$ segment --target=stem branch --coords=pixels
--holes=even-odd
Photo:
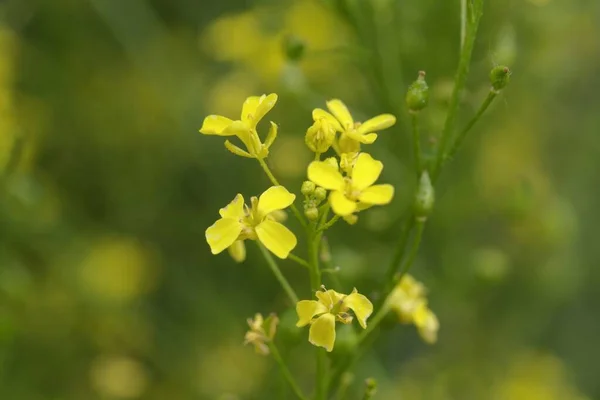
[[[307,398],[302,392],[281,356],[277,348],[273,342],[269,342],[268,346],[273,357],[277,363],[280,368],[282,374],[289,384],[295,395],[301,400],[307,400]]]
[[[276,278],[279,282],[286,293],[288,297],[293,304],[296,304],[299,300],[297,295],[287,280],[282,273],[272,256],[266,248],[261,243],[257,241],[257,244],[269,266]]]

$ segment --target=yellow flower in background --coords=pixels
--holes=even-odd
[[[349,175],[344,176],[334,164],[328,161],[315,161],[310,164],[307,171],[308,179],[316,184],[330,191],[329,199],[333,212],[344,217],[374,205],[382,205],[387,204],[392,200],[394,193],[394,187],[389,184],[374,185],[382,171],[383,165],[380,161],[374,160],[368,153],[359,153]]]
[[[421,302],[417,307],[414,313],[413,320],[414,318],[414,323],[418,330],[419,334],[424,341],[429,344],[434,344],[437,340],[437,335],[439,328],[439,321],[436,316],[427,306],[426,302]]]
[[[405,275],[393,290],[388,300],[388,304],[391,309],[396,312],[401,322],[406,324],[413,323],[416,327],[422,339],[431,345],[437,341],[437,333],[439,329],[439,321],[434,313],[427,307],[426,290],[424,285],[416,280],[410,275]]]
[[[277,125],[271,121],[271,127],[264,144],[262,143],[256,129],[257,125],[266,114],[273,108],[276,103],[278,98],[277,94],[273,93],[272,94],[259,96],[252,96],[247,98],[243,105],[240,119],[235,121],[223,116],[215,115],[210,115],[205,118],[202,126],[199,132],[206,135],[231,136],[237,136],[246,147],[246,151],[233,144],[228,140],[225,141],[225,147],[233,153],[240,156],[251,158],[264,158],[268,155],[270,147],[274,141],[277,135]]]
[[[352,323],[353,317],[347,312],[351,309],[358,320],[361,327],[365,329],[367,325],[367,320],[373,311],[373,304],[363,295],[359,294],[355,288],[350,295],[341,294],[333,290],[316,291],[316,297],[320,300],[303,300],[298,302],[296,306],[296,311],[299,319],[296,325],[298,327],[302,327],[310,324],[309,337],[309,342],[316,346],[323,347],[330,353],[333,349],[336,337],[335,324],[336,320],[341,323],[348,324]]]
[[[372,144],[377,138],[376,132],[390,127],[394,125],[396,121],[396,117],[390,114],[382,114],[368,120],[363,123],[355,121],[346,106],[341,100],[333,99],[326,103],[329,112],[318,108],[313,111],[313,117],[314,121],[325,120],[338,131],[342,133],[334,147],[339,154],[347,153],[360,152],[360,144]]]
[[[267,343],[273,340],[279,320],[275,314],[272,314],[265,320],[261,314],[257,313],[253,319],[249,318],[247,321],[250,329],[246,332],[244,344],[252,343],[254,346],[257,353],[263,355],[267,355],[271,352]]]
[[[283,259],[287,258],[290,252],[297,245],[297,240],[294,234],[287,228],[276,220],[270,214],[276,211],[285,209],[292,204],[295,199],[295,195],[290,193],[282,186],[273,186],[265,191],[259,198],[251,197],[251,207],[245,205],[243,196],[239,193],[231,203],[219,211],[221,218],[206,230],[206,239],[213,254],[218,254],[232,246],[240,246],[235,242],[247,239],[260,241],[264,246],[278,257]]]

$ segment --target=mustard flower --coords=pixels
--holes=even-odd
[[[424,286],[410,275],[406,275],[396,286],[388,299],[390,308],[396,312],[401,322],[407,324],[411,323],[415,325],[422,339],[429,344],[435,343],[437,339],[437,333],[439,329],[439,321],[436,316],[429,308],[427,304],[426,294],[426,290]]]
[[[360,144],[372,144],[377,138],[376,132],[390,127],[394,125],[396,121],[395,115],[387,114],[382,114],[368,120],[363,123],[355,122],[349,111],[343,102],[337,99],[333,99],[326,103],[329,112],[318,108],[313,111],[313,118],[315,121],[323,119],[329,122],[336,130],[341,133],[335,148],[339,154],[354,152],[360,152]]]
[[[268,189],[258,198],[252,196],[250,208],[244,204],[244,199],[241,194],[237,194],[233,201],[218,212],[222,217],[206,230],[206,239],[213,254],[218,254],[233,245],[237,246],[236,241],[248,239],[253,240],[259,240],[264,246],[278,257],[283,259],[287,258],[290,252],[297,245],[297,240],[294,234],[271,215],[275,211],[284,209],[291,205],[295,199],[295,195],[290,193],[282,186],[273,186]]]
[[[247,98],[243,105],[240,119],[235,121],[225,117],[217,115],[210,115],[205,118],[202,126],[199,132],[206,135],[231,136],[237,136],[245,146],[246,151],[233,144],[228,140],[225,141],[225,147],[233,153],[237,155],[249,158],[256,158],[261,159],[267,157],[269,150],[277,135],[277,125],[271,121],[271,126],[265,142],[262,143],[256,129],[257,125],[260,121],[274,106],[278,99],[277,94],[273,94],[258,96],[252,96]]]
[[[316,118],[312,126],[308,128],[305,138],[305,142],[311,151],[318,153],[325,153],[333,145],[336,135],[336,126],[333,124],[326,118],[320,117],[322,118]]]
[[[368,153],[359,153],[349,173],[344,177],[337,166],[328,160],[312,162],[308,167],[307,174],[309,179],[319,186],[331,191],[329,197],[329,201],[334,212],[338,215],[345,217],[374,205],[385,205],[392,201],[394,190],[393,186],[389,184],[373,185],[379,177],[384,166],[380,161],[374,160]]]
[[[352,310],[362,328],[365,329],[367,325],[367,319],[372,313],[373,309],[373,305],[365,296],[360,294],[354,289],[351,294],[347,295],[323,288],[323,291],[317,291],[316,294],[318,301],[312,300],[303,300],[298,302],[296,306],[296,310],[299,319],[296,325],[298,327],[302,327],[310,324],[309,337],[309,342],[316,346],[323,347],[330,353],[333,349],[336,337],[335,324],[336,320],[341,323],[348,324],[352,323],[353,318],[347,311]]]
[[[254,346],[257,353],[263,355],[267,355],[271,352],[267,343],[271,342],[274,338],[279,320],[275,314],[271,314],[265,321],[261,313],[256,313],[254,319],[249,318],[247,321],[250,329],[246,332],[244,344],[252,343]]]

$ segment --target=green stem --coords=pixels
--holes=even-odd
[[[334,215],[329,221],[324,224],[319,228],[318,232],[322,232],[326,230],[335,224],[340,218],[340,216],[338,215]]]
[[[263,159],[257,158],[258,161],[262,168],[273,185],[277,186],[281,186],[281,185],[272,173],[265,161]],[[306,222],[297,208],[295,204],[291,204],[290,207],[293,213],[298,220],[302,226],[306,227],[307,226]]]
[[[425,220],[420,219],[416,221],[416,231],[411,250],[407,259],[404,265],[395,279],[395,283],[400,282],[403,277],[408,273],[413,264],[417,254],[420,247],[421,242],[425,225]]]
[[[271,254],[260,242],[256,241],[257,244],[269,266],[276,278],[279,282],[286,293],[291,302],[294,304],[298,303],[299,300],[297,295],[287,280],[281,272],[278,266],[273,258]]]
[[[441,138],[440,144],[432,173],[432,178],[435,179],[438,175],[445,159],[447,148],[451,140],[453,128],[457,117],[461,95],[465,86],[473,51],[475,41],[483,9],[483,0],[473,0],[473,4],[469,8],[470,13],[467,13],[471,20],[467,24],[465,41],[461,53],[459,63],[456,74],[454,86]]]
[[[499,92],[491,89],[484,101],[475,115],[458,135],[452,147],[445,158],[445,160],[452,160],[461,147],[464,140],[467,134],[471,129],[475,125],[491,104]]]
[[[273,342],[268,342],[268,346],[273,357],[277,363],[281,371],[283,377],[286,379],[297,398],[301,400],[307,400],[307,398],[302,392],[302,391],[296,382],[294,378],[281,356],[277,348]]]
[[[461,52],[464,47],[466,33],[467,25],[467,1],[469,0],[461,0],[461,11],[460,15],[461,19],[461,27],[460,44]]]
[[[316,375],[315,400],[326,400],[327,394],[327,384],[328,380],[327,375],[328,371],[327,370],[326,357],[325,350],[321,348],[317,347],[316,349],[316,365],[317,363]]]
[[[411,112],[411,116],[413,139],[413,149],[416,174],[418,179],[420,176],[422,170],[421,149],[421,142],[419,129],[418,112]]]
[[[310,266],[308,262],[300,257],[297,256],[291,253],[288,256],[289,259],[293,261],[306,268],[310,268]]]

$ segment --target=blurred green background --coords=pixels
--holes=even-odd
[[[354,25],[335,7],[344,1],[72,0],[5,0],[0,3],[0,371],[0,398],[13,400],[138,399],[280,399],[288,395],[271,360],[242,345],[247,316],[277,311],[283,320],[278,337],[298,379],[308,392],[312,385],[313,363],[306,330],[296,329],[284,295],[254,247],[249,246],[248,261],[238,266],[226,254],[211,256],[203,231],[218,218],[218,210],[240,192],[247,196],[261,193],[269,185],[256,162],[228,154],[219,138],[197,134],[204,116],[214,113],[236,118],[246,96],[277,91],[280,100],[268,117],[280,125],[280,133],[268,161],[284,185],[297,193],[311,155],[302,142],[312,108],[335,96],[344,100],[359,121],[386,111],[399,116],[397,126],[384,132],[369,151],[386,165],[382,180],[395,184],[397,195],[392,205],[363,212],[357,225],[338,224],[328,236],[346,293],[354,287],[372,294],[387,264],[414,186],[403,94],[420,69],[426,70],[432,96],[430,107],[422,113],[423,130],[433,143],[441,130],[459,51],[459,0],[373,0],[360,25]],[[412,326],[388,326],[356,371],[355,400],[366,377],[378,378],[380,399],[582,400],[600,398],[597,363],[600,358],[599,246],[595,243],[599,221],[600,113],[600,2],[593,0],[488,0],[486,5],[463,103],[460,125],[476,110],[489,88],[487,73],[496,64],[508,64],[514,72],[512,82],[476,128],[456,161],[443,173],[437,203],[413,272],[430,290],[430,305],[441,321],[440,340],[434,347],[423,344]],[[288,261],[280,265],[304,299],[310,296],[305,272]],[[291,36],[306,43],[303,59],[291,62],[282,49]]]

